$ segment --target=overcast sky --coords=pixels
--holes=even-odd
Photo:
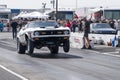
[[[76,8],[85,7],[101,7],[99,6],[107,7],[120,7],[120,0],[58,0],[59,4],[59,8],[74,8],[78,7]],[[46,8],[52,8],[52,4],[50,4],[50,1],[52,0],[0,0],[0,4],[6,4],[8,8],[13,8],[28,9],[38,9],[42,8],[42,3],[46,3]],[[77,5],[76,3],[77,1]]]

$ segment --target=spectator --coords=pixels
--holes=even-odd
[[[110,18],[109,23],[112,29],[113,28],[114,29],[115,28],[114,23],[115,23],[113,19],[111,19]]]
[[[71,31],[74,32],[76,31],[76,27],[78,27],[78,23],[77,23],[76,19],[74,19],[71,24]]]
[[[69,27],[70,29],[71,25],[71,24],[69,20],[66,20],[65,27]]]
[[[7,22],[6,26],[7,28],[8,33],[10,31],[10,27],[9,22]]]
[[[82,48],[83,49],[87,48],[90,49],[91,49],[89,38],[88,36],[90,27],[90,22],[85,19],[87,18],[84,18],[82,23],[83,33],[84,31],[83,40],[83,44],[84,44]]]
[[[17,27],[18,25],[17,21],[14,20],[11,22],[12,32],[13,39],[15,39],[17,35]]]
[[[120,24],[119,20],[116,20],[114,24],[115,24],[115,28],[116,30],[120,30]]]
[[[0,30],[2,33],[4,26],[4,25],[2,21],[0,21]]]
[[[82,20],[79,20],[78,25],[78,30],[79,32],[83,32],[82,25]]]
[[[60,26],[64,26],[65,24],[65,20],[60,20]]]

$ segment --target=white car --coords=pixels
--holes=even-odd
[[[69,39],[70,35],[70,29],[67,27],[59,26],[57,22],[55,21],[34,21],[27,23],[24,27],[23,26],[19,32],[18,31],[17,38],[17,50],[19,54],[24,54],[26,50],[29,55],[33,54],[34,48],[40,49],[40,48],[44,47],[48,47],[49,51],[50,49],[51,54],[57,54],[59,50],[59,46],[63,47],[64,52],[69,52],[70,47],[70,43]]]

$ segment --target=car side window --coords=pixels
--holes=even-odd
[[[98,23],[97,28],[102,28],[100,24],[99,25]]]
[[[96,25],[98,24],[93,24],[93,28],[94,28],[98,27]]]
[[[98,24],[97,23],[96,28],[105,28],[105,24]]]

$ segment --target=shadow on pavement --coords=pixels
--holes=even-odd
[[[92,49],[92,50],[100,52],[115,52],[116,48],[111,46],[103,45],[95,45],[94,49]]]
[[[42,53],[38,54],[40,53],[35,53],[30,56],[37,58],[50,59],[63,59],[76,58],[84,58],[82,57],[69,54],[62,53],[54,54],[46,53],[40,54]]]

